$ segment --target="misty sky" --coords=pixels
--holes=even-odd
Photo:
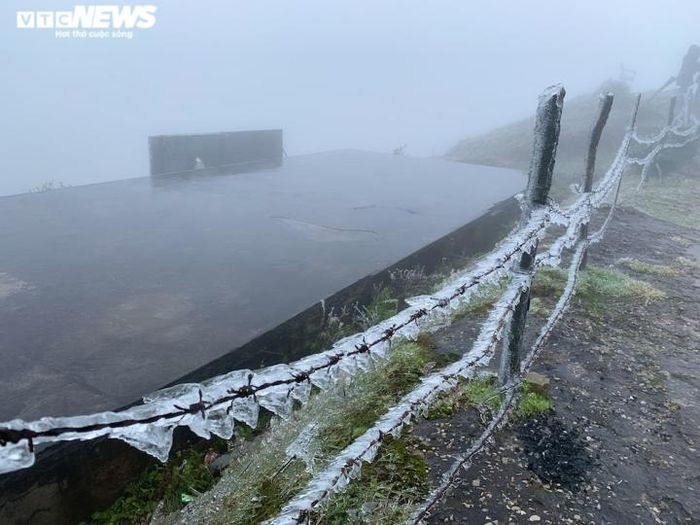
[[[406,142],[408,155],[440,155],[459,139],[531,113],[540,89],[556,81],[564,82],[570,97],[593,89],[605,79],[618,76],[620,62],[638,71],[635,89],[656,88],[675,72],[688,45],[700,41],[700,0],[551,0],[523,1],[299,0],[141,1],[159,6],[154,29],[136,31],[133,40],[56,39],[52,30],[22,30],[15,28],[16,10],[71,9],[76,2],[49,0],[3,0],[1,7],[0,59],[2,67],[0,151],[4,168],[0,180],[0,195],[23,192],[45,181],[54,180],[74,185],[141,176],[148,174],[147,135],[269,128],[284,128],[286,149],[290,155],[341,148],[387,151]]]

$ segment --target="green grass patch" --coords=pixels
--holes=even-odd
[[[423,455],[409,437],[404,436],[400,438],[387,438],[373,463],[364,465],[359,478],[351,482],[346,491],[332,496],[326,506],[311,518],[311,523],[319,525],[371,524],[384,525],[404,523],[410,515],[414,505],[423,500],[429,491],[428,465]]]
[[[486,408],[493,412],[499,409],[503,399],[503,394],[499,391],[494,377],[484,377],[473,379],[462,383],[459,387],[451,391],[444,392],[433,401],[425,415],[426,419],[431,420],[445,419],[453,416],[460,407],[473,406],[479,408]]]
[[[566,272],[559,268],[553,267],[544,267],[537,272],[533,280],[532,289],[532,294],[541,297],[557,297],[563,292],[566,281]]]
[[[480,316],[486,314],[493,305],[499,299],[505,288],[505,283],[497,285],[486,285],[481,287],[479,291],[475,295],[471,297],[469,301],[457,308],[452,314],[453,321],[455,321],[469,317],[476,316]]]
[[[590,266],[580,273],[574,300],[578,304],[586,308],[593,313],[600,314],[609,305],[621,302],[637,301],[646,304],[663,299],[667,296],[660,290],[646,282],[634,279],[618,271],[612,269]],[[547,297],[556,298],[562,293],[566,280],[566,274],[563,270],[556,268],[545,268],[538,272],[533,282],[533,296],[538,297]]]
[[[522,396],[515,411],[516,416],[520,419],[525,419],[549,411],[553,409],[553,405],[550,399],[545,395],[532,389],[532,387],[525,382],[522,387]]]
[[[500,406],[504,397],[498,388],[494,377],[484,377],[470,380],[465,385],[463,389],[465,398],[469,403],[475,406],[484,406],[488,408],[492,411],[496,411]]]
[[[639,179],[634,177],[628,177],[623,181],[622,204],[633,206],[654,217],[693,229],[700,229],[700,181],[700,177],[688,177],[674,174],[660,178],[656,177],[649,180],[637,191]]]
[[[113,525],[147,523],[148,519],[162,500],[164,512],[172,512],[181,508],[199,493],[204,492],[213,486],[215,479],[204,463],[204,456],[206,452],[201,445],[193,449],[179,451],[165,464],[157,464],[147,469],[135,480],[128,484],[122,496],[118,499],[106,510],[94,513],[84,524],[97,525]]]
[[[678,268],[672,266],[656,264],[638,260],[639,259],[627,258],[619,260],[619,264],[635,272],[659,277],[670,278],[678,276],[680,272]]]
[[[370,373],[366,381],[373,381],[372,385],[366,384],[371,391],[371,395],[362,395],[338,414],[329,414],[319,433],[319,438],[323,452],[331,455],[337,453],[361,435],[393,404],[404,394],[417,385],[426,366],[437,361],[444,365],[448,358],[431,353],[430,349],[415,342],[402,341],[398,343],[391,358],[377,374]]]
[[[594,311],[599,311],[612,302],[636,301],[646,304],[664,299],[666,295],[660,290],[646,282],[634,279],[618,271],[594,267],[590,267],[582,272],[577,289],[578,301]]]
[[[431,421],[450,418],[454,415],[458,407],[461,398],[454,392],[443,392],[433,400],[425,414],[425,418]]]

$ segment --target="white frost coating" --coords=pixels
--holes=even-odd
[[[655,144],[665,139],[669,135],[674,135],[680,137],[687,137],[695,134],[698,121],[694,118],[692,118],[691,124],[687,129],[682,130],[669,126],[665,127],[655,135],[647,137],[643,137],[634,132],[632,135],[632,139],[637,143],[641,145],[650,145]]]
[[[603,203],[608,194],[615,186],[615,184],[622,175],[627,164],[627,156],[631,138],[631,132],[628,132],[625,136],[610,167],[603,178],[592,193],[591,200],[591,206],[597,208]]]
[[[305,463],[307,472],[313,472],[316,458],[319,452],[320,447],[316,445],[316,438],[318,434],[319,426],[318,422],[312,422],[305,427],[291,444],[285,450],[287,457],[299,459]]]
[[[672,149],[684,147],[700,138],[700,124],[694,120],[694,125],[686,130],[682,136],[689,138],[679,143],[669,143],[663,140],[658,144],[643,158],[628,158],[628,163],[642,166],[642,171],[639,184],[637,189],[639,190],[646,180],[649,170],[656,159],[660,152],[666,149]]]
[[[558,128],[564,100],[564,87],[560,84],[554,84],[546,88],[539,96],[534,129],[532,151],[528,177],[532,182],[538,178],[538,174],[549,171],[551,180],[551,172],[552,166],[542,166],[542,162],[546,160],[553,163],[554,158],[550,157],[546,158],[540,153],[549,149],[546,143],[549,139],[549,132],[548,127],[554,118],[557,127],[556,136],[558,141]],[[523,211],[523,217],[530,217],[532,197],[536,186],[528,183],[525,193],[525,197],[521,203]],[[557,108],[554,112],[549,104],[553,100]],[[556,143],[552,152],[556,153]]]
[[[207,420],[206,424],[209,431],[213,434],[225,440],[229,440],[233,437],[234,431],[234,418],[227,409],[213,409],[206,412]]]
[[[538,255],[536,259],[536,266],[556,266],[560,264],[564,250],[572,248],[578,240],[581,225],[588,223],[591,219],[593,211],[601,205],[607,196],[620,180],[627,164],[627,153],[631,136],[629,131],[622,142],[611,165],[596,187],[592,192],[583,195],[571,206],[565,210],[554,207],[554,214],[565,218],[567,227],[565,233],[552,242],[548,250]],[[560,220],[556,222],[561,224]]]
[[[243,398],[237,398],[231,402],[231,412],[235,419],[247,425],[251,428],[256,428],[259,416],[259,411],[260,407],[256,400],[252,397],[245,397]]]
[[[529,353],[523,360],[521,364],[521,375],[528,371],[538,352],[546,341],[553,328],[567,309],[574,294],[576,285],[578,278],[578,273],[584,253],[589,243],[585,241],[579,243],[574,253],[568,269],[567,282],[564,289],[555,306],[550,313],[547,320],[541,329]]]
[[[530,275],[517,274],[508,286],[500,299],[493,307],[488,318],[483,324],[478,337],[471,350],[456,362],[422,379],[420,384],[412,391],[407,394],[369,429],[341,452],[322,472],[318,473],[298,495],[286,504],[278,516],[264,523],[279,525],[298,523],[307,513],[320,505],[332,494],[343,491],[354,476],[358,475],[362,464],[373,461],[384,435],[398,436],[403,428],[414,417],[426,409],[437,394],[454,388],[459,377],[470,378],[476,373],[476,367],[488,364],[501,337],[508,318],[522,291],[530,286]]]
[[[581,225],[585,224],[590,221],[592,210],[590,194],[585,194],[571,209],[569,215],[570,219],[565,233],[553,241],[547,251],[540,254],[536,257],[536,266],[556,266],[560,264],[562,255],[565,249],[569,248],[575,244],[579,237]]]
[[[3,474],[17,470],[30,467],[34,464],[35,458],[34,453],[29,450],[29,444],[26,440],[15,443],[8,444],[3,447],[3,453],[0,459],[0,474]]]
[[[600,227],[598,231],[589,236],[589,244],[599,243],[603,238],[611,221],[617,205],[617,199],[614,199],[610,207],[609,211],[603,223]]]

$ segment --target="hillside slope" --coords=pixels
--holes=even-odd
[[[613,108],[602,138],[598,154],[599,166],[604,167],[612,159],[628,125],[636,97],[626,84],[616,81],[604,82],[595,92],[565,100],[562,117],[560,142],[555,170],[555,181],[574,181],[583,173],[586,151],[591,129],[597,112],[599,93],[611,92],[615,94]],[[527,170],[531,153],[534,116],[495,129],[485,134],[464,139],[448,151],[446,155],[449,160]],[[641,132],[652,132],[659,129],[666,121],[670,95],[667,91],[650,101],[651,93],[644,93],[638,119],[638,127]]]

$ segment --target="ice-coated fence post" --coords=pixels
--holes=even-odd
[[[628,127],[628,131],[634,131],[636,127],[636,123],[642,97],[642,93],[638,93],[636,98],[629,126]]]
[[[582,188],[584,193],[588,194],[592,191],[595,169],[597,151],[603,130],[607,122],[612,106],[614,99],[613,93],[600,94],[599,103],[599,110],[597,118],[591,132],[590,140],[586,160],[586,166]],[[588,237],[589,223],[587,221],[581,224],[579,234],[579,240],[586,240]],[[587,262],[587,249],[582,256],[580,268],[585,269]]]
[[[670,99],[669,108],[669,110],[667,124],[670,127],[673,123],[675,115],[675,109],[677,98],[678,97],[674,96]]]
[[[548,88],[540,95],[536,117],[532,155],[528,175],[528,181],[524,196],[521,223],[526,223],[536,208],[547,205],[558,145],[562,110],[565,91],[562,86],[556,85]],[[519,374],[521,365],[523,338],[530,299],[530,289],[528,285],[521,293],[506,331],[499,367],[499,383],[504,386],[515,375]],[[529,274],[533,272],[533,265],[537,250],[537,243],[531,251],[522,255],[515,271],[522,274]]]

